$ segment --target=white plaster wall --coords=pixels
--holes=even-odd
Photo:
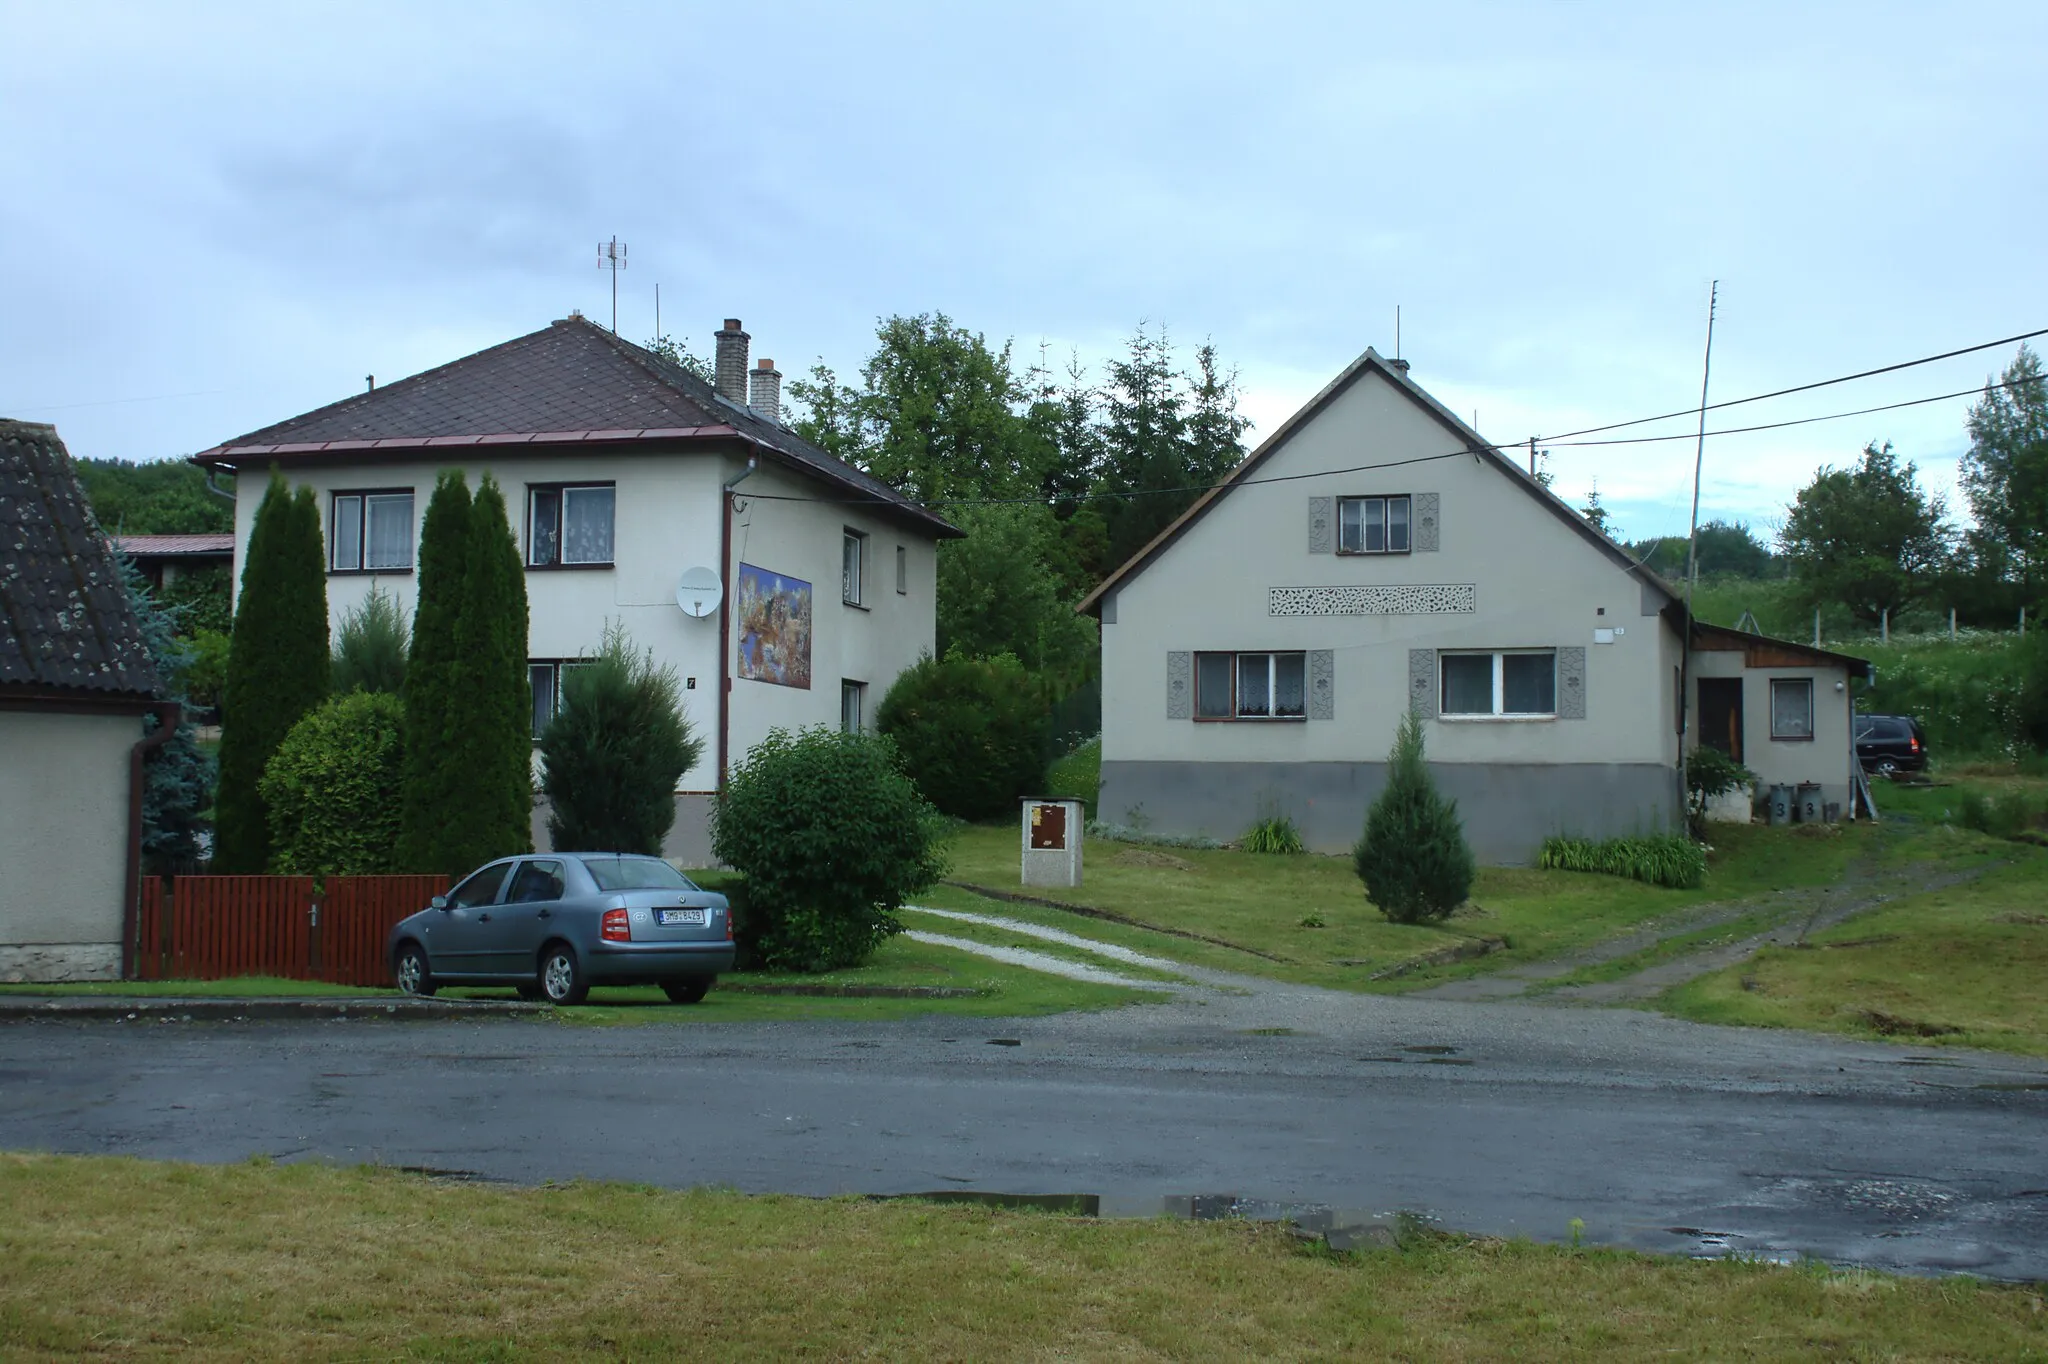
[[[529,615],[529,659],[574,658],[596,650],[608,622],[622,623],[637,643],[696,684],[684,693],[688,716],[705,741],[703,757],[681,780],[680,790],[710,790],[715,784],[717,704],[718,619],[687,617],[674,603],[675,582],[686,567],[718,565],[718,492],[726,461],[711,452],[664,452],[563,456],[507,454],[461,460],[473,493],[487,471],[502,487],[523,558],[527,544],[526,489],[534,483],[587,482],[616,484],[613,567],[526,570]],[[324,533],[331,527],[331,496],[337,492],[413,488],[416,539],[441,463],[410,462],[292,468],[286,478],[312,486],[319,495]],[[417,572],[328,574],[327,587],[331,630],[377,586],[395,596],[410,617],[417,600]],[[237,499],[236,590],[243,554],[268,474],[252,469],[237,482],[249,496]]]
[[[1241,488],[1226,495],[1116,595],[1116,623],[1103,626],[1104,760],[1380,761],[1407,705],[1408,650],[1585,646],[1587,650],[1586,720],[1437,720],[1426,726],[1430,757],[1437,762],[1674,763],[1676,638],[1656,615],[1644,616],[1641,582],[1533,498],[1516,476],[1462,452],[1459,439],[1386,380],[1368,372],[1298,431],[1257,469],[1255,479],[1445,455],[1452,457],[1365,473],[1333,474]],[[1335,721],[1206,723],[1166,719],[1167,653],[1174,651],[1252,651],[1334,649]],[[1314,496],[1438,493],[1440,550],[1378,557],[1309,553],[1308,502]],[[1477,611],[1461,615],[1275,617],[1269,613],[1267,589],[1281,586],[1475,584]],[[1606,626],[1624,631],[1614,644],[1594,644],[1594,630]]]
[[[130,749],[143,736],[140,717],[0,710],[0,978],[35,979],[118,974],[125,879]]]
[[[692,449],[573,456],[465,451],[460,462],[474,491],[487,471],[502,485],[523,557],[527,541],[525,488],[532,483],[613,482],[617,488],[613,568],[528,569],[529,659],[574,658],[597,648],[607,621],[623,622],[633,639],[684,677],[687,714],[705,743],[699,762],[681,777],[679,793],[716,790],[720,618],[690,618],[675,605],[674,589],[684,568],[719,565],[722,484],[745,466],[729,452]],[[868,683],[868,719],[897,674],[934,645],[935,542],[857,506],[825,501],[845,494],[763,462],[738,490],[813,501],[742,500],[724,576],[729,607],[741,561],[814,583],[813,686],[806,691],[739,679],[733,667],[732,752],[735,761],[772,727],[839,723],[841,678]],[[416,538],[441,462],[294,466],[285,476],[318,492],[325,529],[334,492],[413,488]],[[416,602],[416,574],[329,574],[327,584],[331,629],[377,585],[394,595],[410,616]],[[847,526],[868,532],[871,555],[864,610],[843,605],[840,590],[841,529]],[[238,591],[244,551],[268,472],[252,466],[238,481],[235,574]],[[895,546],[908,549],[908,593],[895,592]]]
[[[1742,681],[1744,765],[1757,774],[1760,794],[1775,784],[1817,783],[1824,787],[1824,800],[1842,803],[1846,812],[1854,759],[1852,727],[1853,698],[1845,667],[1817,664],[1807,666],[1747,668],[1743,652],[1730,650],[1702,650],[1695,652],[1691,672],[1692,739],[1698,736],[1699,677],[1740,677]],[[1770,681],[1775,678],[1809,679],[1813,682],[1815,733],[1813,740],[1773,740],[1770,731]]]
[[[738,677],[738,628],[734,626],[731,743],[735,763],[774,727],[792,729],[814,724],[839,726],[842,680],[866,683],[865,727],[872,728],[875,710],[898,675],[935,646],[936,542],[874,514],[871,508],[856,503],[782,499],[844,496],[764,464],[738,487],[729,582],[736,582],[740,563],[810,582],[813,588],[813,651],[810,689],[802,689]],[[868,564],[860,607],[844,603],[842,589],[842,534],[849,528],[868,535]],[[896,547],[907,550],[907,592],[896,592]]]

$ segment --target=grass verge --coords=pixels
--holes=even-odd
[[[1161,993],[1072,981],[996,962],[954,949],[895,938],[884,943],[864,967],[819,975],[747,973],[721,977],[721,984],[777,984],[953,987],[976,989],[976,997],[962,999],[763,996],[716,988],[697,1006],[672,1005],[657,987],[596,987],[588,1004],[556,1014],[562,1021],[584,1024],[695,1023],[833,1019],[882,1021],[933,1014],[976,1016],[1022,1016],[1107,1008],[1162,999]],[[95,982],[66,985],[5,985],[0,994],[240,998],[270,996],[386,998],[396,992],[265,977],[247,977],[212,981]],[[512,990],[500,988],[450,988],[442,993],[451,998],[516,998]]]
[[[2048,852],[2008,843],[2012,864],[1965,885],[1902,899],[1813,936],[1803,948],[1766,948],[1747,962],[1687,983],[1661,996],[1657,1007],[1682,1017],[1713,1023],[1802,1028],[1934,1045],[1962,1045],[2048,1056],[2048,1002],[2039,985],[2048,972]]]
[[[1092,1220],[955,1205],[814,1200],[592,1184],[526,1190],[461,1184],[360,1168],[168,1165],[115,1158],[3,1156],[0,1175],[0,1353],[24,1361],[101,1354],[143,1358],[448,1359],[864,1357],[974,1359],[1111,1358],[1239,1359],[1580,1357],[1634,1359],[1680,1351],[1692,1357],[2041,1358],[2048,1349],[2040,1289],[1723,1260],[1710,1262],[1441,1236],[1416,1237],[1408,1248],[1340,1255],[1304,1248],[1278,1227],[1233,1223]]]
[[[1034,906],[992,902],[956,887],[939,887],[922,898],[932,905],[1011,915],[1201,966],[1324,986],[1397,992],[1565,953],[1692,905],[1838,881],[1854,857],[1877,846],[1880,831],[1858,825],[1820,838],[1796,829],[1732,826],[1718,832],[1708,882],[1696,890],[1676,891],[1600,875],[1496,867],[1482,868],[1472,896],[1474,908],[1437,927],[1390,924],[1366,900],[1349,858],[1314,855],[1273,856],[1227,850],[1165,849],[1088,839],[1083,886],[1042,892],[1045,897],[1119,914],[1131,920],[1236,944],[1247,952]],[[955,880],[999,889],[1018,889],[1016,832],[1008,826],[969,826],[952,844]],[[1375,971],[1482,934],[1504,936],[1510,948],[1475,961],[1431,967],[1386,982],[1370,980]]]

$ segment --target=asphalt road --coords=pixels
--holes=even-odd
[[[1122,1210],[1155,1210],[1167,1195],[1218,1194],[1373,1211],[1412,1210],[1465,1230],[1563,1240],[1576,1217],[1589,1241],[1668,1251],[1821,1257],[1835,1263],[2048,1280],[2048,1063],[1942,1050],[1916,1050],[1693,1025],[1634,1012],[1374,999],[1270,985],[1254,996],[1189,995],[1166,1005],[1046,1019],[588,1028],[541,1022],[20,1023],[0,1027],[0,1147],[231,1162],[252,1155],[421,1167],[523,1182],[582,1177],[816,1194],[959,1190],[1100,1194]]]

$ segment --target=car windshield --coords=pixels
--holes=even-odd
[[[680,873],[663,861],[646,857],[625,857],[607,858],[587,857],[582,860],[600,891],[608,892],[647,889],[693,891],[698,888]]]

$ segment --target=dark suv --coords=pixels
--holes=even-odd
[[[1918,721],[1911,717],[1895,715],[1857,714],[1854,721],[1855,755],[1865,771],[1887,776],[1902,772],[1918,772],[1925,769],[1927,762],[1927,746]]]

